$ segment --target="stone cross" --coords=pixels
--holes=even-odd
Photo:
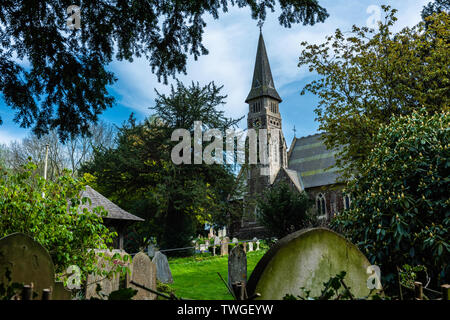
[[[228,283],[231,288],[233,283],[241,282],[245,285],[247,282],[247,259],[246,254],[241,246],[238,245],[232,249],[228,258]]]
[[[156,285],[157,287],[156,278],[156,265],[150,260],[149,256],[142,252],[140,252],[134,256],[130,269],[131,269],[131,275],[127,274],[127,288],[132,288],[138,291],[136,295],[131,299],[136,300],[156,300],[157,297],[156,294],[150,292],[131,283],[131,281],[156,291]]]
[[[156,273],[157,279],[163,283],[173,283],[173,280],[168,261],[166,256],[159,251],[157,251],[152,261],[156,266]]]

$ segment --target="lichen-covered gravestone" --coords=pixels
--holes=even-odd
[[[230,238],[226,237],[221,240],[221,254],[222,256],[227,255],[228,255],[228,247],[229,239]]]
[[[240,282],[246,284],[247,280],[247,259],[246,254],[241,246],[238,245],[232,249],[229,255],[228,260],[228,283],[231,288],[232,283]]]
[[[0,283],[8,283],[5,274],[7,268],[10,272],[11,282],[23,283],[25,285],[29,285],[33,283],[33,290],[37,295],[36,299],[41,299],[43,289],[51,289],[51,300],[71,300],[71,292],[64,289],[63,284],[59,282],[55,282],[55,274],[54,265],[50,256],[46,249],[28,235],[21,233],[14,233],[0,239]]]
[[[213,254],[215,257],[216,253],[216,246],[220,246],[221,245],[221,241],[219,237],[217,235],[214,239]]]
[[[132,260],[131,269],[131,275],[127,275],[127,287],[132,288],[138,291],[136,295],[133,298],[133,300],[156,300],[157,296],[149,291],[142,288],[131,283],[132,281],[145,287],[156,291],[156,266],[151,260],[148,255],[142,252],[137,253]]]
[[[251,252],[254,250],[253,247],[253,242],[250,242],[248,243],[249,249],[248,251]]]
[[[99,274],[88,274],[86,282],[86,288],[85,295],[86,299],[96,298],[98,299],[102,299],[109,294],[114,291],[119,290],[120,280],[120,273],[116,273],[111,277],[105,277],[105,275]],[[95,250],[98,269],[104,272],[110,272],[115,269],[115,265],[111,261],[114,254],[119,253],[123,260],[124,255],[128,255],[125,251],[116,249],[112,250]],[[97,284],[100,284],[101,290],[99,291],[100,295],[97,292]],[[124,265],[129,267],[129,262]]]
[[[156,266],[157,271],[156,275],[158,280],[163,283],[173,283],[173,279],[169,265],[168,261],[166,256],[159,251],[157,251],[152,261]]]
[[[304,296],[303,286],[305,292],[309,290],[311,297],[319,296],[323,288],[322,284],[342,271],[346,271],[345,284],[351,288],[351,292],[355,297],[360,298],[367,296],[370,291],[367,286],[367,268],[370,264],[366,257],[359,251],[357,247],[335,232],[324,228],[301,230],[291,234],[280,240],[264,255],[255,268],[249,279],[247,287],[249,295],[256,293],[261,294],[261,299],[268,300],[280,300],[287,294]]]

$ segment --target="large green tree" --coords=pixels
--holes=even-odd
[[[100,206],[91,211],[86,209],[81,210],[79,205],[87,203],[88,199],[80,199],[80,192],[83,188],[84,182],[73,178],[67,169],[53,181],[46,180],[37,173],[37,166],[31,162],[22,166],[21,170],[12,171],[4,169],[0,164],[0,238],[16,232],[21,232],[29,235],[47,249],[55,265],[56,272],[63,274],[69,265],[76,265],[81,269],[83,278],[90,272],[97,272],[95,256],[93,249],[105,249],[111,246],[113,239],[117,234],[109,230],[104,226],[102,218],[106,213]]]
[[[343,32],[339,29],[323,43],[318,45],[307,45],[300,57],[300,66],[307,65],[311,71],[317,72],[319,78],[305,86],[302,93],[309,91],[319,96],[319,104],[316,109],[317,119],[320,123],[320,129],[327,132],[325,142],[329,148],[340,148],[338,163],[341,167],[350,169],[346,173],[351,173],[360,169],[362,164],[374,146],[372,140],[380,125],[389,123],[392,115],[407,115],[418,109],[423,107],[431,113],[440,111],[449,107],[450,98],[449,57],[450,21],[449,14],[445,12],[427,17],[429,25],[426,29],[424,21],[413,28],[406,28],[397,33],[391,32],[396,20],[395,11],[384,5],[385,19],[376,30],[354,26],[351,32]]]
[[[393,117],[389,123],[381,126],[374,138],[374,148],[364,162],[359,175],[350,184],[348,188],[353,200],[351,208],[340,215],[333,221],[333,225],[345,233],[365,253],[372,263],[379,266],[384,284],[390,292],[396,292],[398,288],[397,279],[397,267],[401,268],[405,264],[414,266],[425,265],[431,278],[431,287],[438,289],[439,284],[448,283],[450,274],[450,202],[449,197],[450,181],[449,177],[450,169],[450,113],[446,111],[431,116],[421,111],[408,116]]]
[[[311,226],[316,223],[315,215],[311,214],[311,209],[314,203],[305,192],[301,193],[294,191],[286,182],[282,182],[276,184],[268,189],[264,193],[257,201],[258,221],[274,236],[281,238],[291,233],[306,227]]]
[[[224,112],[217,109],[224,103],[224,97],[220,93],[221,88],[211,83],[203,87],[194,83],[187,87],[179,82],[168,95],[158,93],[154,109],[155,113],[153,117],[138,124],[132,119],[119,130],[117,147],[105,150],[98,150],[93,159],[81,169],[93,176],[93,182],[98,190],[115,201],[124,208],[146,219],[145,223],[139,224],[135,229],[138,239],[137,246],[145,246],[144,238],[156,237],[159,245],[164,249],[190,246],[189,240],[202,228],[205,222],[214,223],[219,219],[222,223],[231,208],[228,201],[235,190],[235,178],[233,167],[225,164],[187,164],[176,165],[172,162],[171,155],[172,148],[179,142],[171,141],[172,132],[176,129],[185,129],[189,131],[193,141],[194,121],[202,121],[203,129],[216,128],[225,136],[225,130],[234,127],[240,119],[229,119],[224,116]]]
[[[16,111],[15,119],[22,127],[33,127],[33,131],[39,135],[46,133],[51,129],[57,128],[63,140],[72,134],[87,133],[89,124],[96,121],[102,111],[113,105],[114,99],[107,91],[107,86],[115,82],[114,74],[105,68],[114,59],[132,61],[136,57],[146,57],[153,71],[161,80],[181,72],[185,73],[188,53],[195,58],[208,53],[202,42],[205,25],[204,16],[210,14],[218,20],[220,11],[227,12],[230,6],[249,7],[253,19],[265,20],[267,8],[273,12],[277,2],[280,7],[279,23],[288,28],[294,23],[312,24],[324,21],[328,16],[326,10],[319,5],[317,0],[216,0],[212,1],[196,0],[179,1],[142,0],[134,1],[123,0],[81,1],[62,0],[28,1],[3,0],[0,7],[0,90],[7,104]],[[67,12],[70,5],[80,5],[80,28],[68,29],[67,20],[74,12]]]

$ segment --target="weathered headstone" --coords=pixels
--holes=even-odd
[[[227,255],[228,255],[228,245],[229,239],[226,237],[221,240],[221,254],[222,256]]]
[[[168,261],[166,256],[159,251],[157,251],[152,261],[156,266],[157,272],[157,279],[163,283],[173,283],[173,279],[169,265]]]
[[[214,237],[214,231],[213,227],[211,227],[209,232],[208,237],[210,239]]]
[[[153,258],[156,251],[156,248],[154,244],[149,244],[148,246],[147,253],[150,258]]]
[[[238,240],[235,236],[232,240],[233,245],[234,244],[238,244],[239,241]]]
[[[133,300],[156,300],[157,297],[156,294],[150,292],[131,283],[132,281],[145,287],[156,291],[156,265],[150,260],[149,256],[142,252],[140,252],[134,256],[130,269],[131,269],[131,275],[127,275],[127,287],[132,288],[138,291],[136,295],[133,298]]]
[[[94,298],[103,299],[103,296],[108,296],[112,292],[118,290],[120,285],[120,274],[116,273],[108,278],[101,274],[89,274],[87,277],[86,289],[85,294],[86,299]],[[128,255],[124,250],[94,250],[96,254],[97,263],[97,267],[104,272],[110,272],[115,269],[115,266],[111,259],[114,255],[114,254],[119,253],[122,258],[126,255]],[[96,292],[97,286],[98,283],[101,286],[100,295]],[[127,262],[125,266],[130,266]]]
[[[260,250],[260,246],[259,248],[260,244],[260,242],[258,239],[256,242],[256,247],[257,245],[256,250],[256,251]]]
[[[228,283],[231,288],[233,283],[240,282],[246,285],[247,281],[247,259],[246,254],[241,246],[238,245],[232,249],[228,258]]]
[[[253,250],[253,242],[249,242],[248,245],[249,247],[248,252],[252,252]]]
[[[55,278],[54,265],[50,256],[46,249],[28,235],[21,233],[14,233],[0,239],[0,283],[8,283],[5,275],[7,268],[10,272],[11,282],[23,283],[25,285],[29,285],[33,283],[33,290],[37,295],[36,299],[41,299],[43,289],[51,289],[51,300],[71,300],[71,292],[65,289],[61,282],[55,282]]]
[[[250,276],[247,287],[249,296],[255,293],[261,294],[260,300],[280,300],[287,294],[304,296],[304,292],[300,288],[310,291],[310,296],[318,296],[324,288],[322,284],[343,271],[346,271],[345,284],[351,288],[351,292],[357,299],[369,295],[370,290],[367,286],[367,268],[370,264],[366,257],[359,251],[357,247],[348,241],[342,236],[330,230],[323,228],[299,230],[287,236],[277,242],[264,256],[259,262]]]

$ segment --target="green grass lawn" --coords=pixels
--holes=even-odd
[[[192,256],[194,257],[169,259],[169,263],[174,281],[170,286],[177,291],[174,293],[179,297],[188,299],[205,300],[233,300],[231,295],[218,275],[217,272],[221,274],[224,280],[227,281],[228,260],[228,256],[218,256],[214,257],[210,256]],[[260,250],[247,253],[247,267],[248,277],[264,254],[267,250]]]

